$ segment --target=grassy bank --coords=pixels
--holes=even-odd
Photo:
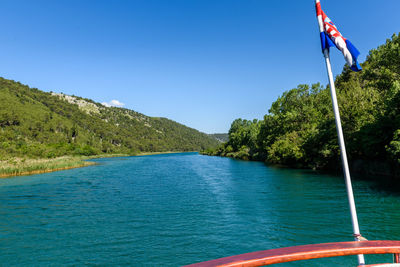
[[[40,159],[22,158],[14,157],[0,160],[0,178],[4,178],[14,176],[18,176],[36,174],[56,171],[88,166],[97,164],[95,162],[87,161],[88,159],[101,158],[116,157],[120,157],[133,156],[126,154],[100,154],[102,155],[88,156],[64,156],[55,158],[45,159]],[[166,152],[145,152],[137,154],[137,156],[148,155],[163,154],[176,153],[180,153],[175,151],[168,151]]]
[[[26,175],[42,173],[68,169],[87,166],[96,164],[94,162],[84,161],[89,157],[71,156],[65,156],[61,157],[47,159],[39,159],[17,158],[13,158],[6,160],[0,160],[0,178],[3,178],[13,176]]]

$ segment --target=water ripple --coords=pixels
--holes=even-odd
[[[343,178],[319,174],[309,171],[271,168],[257,162],[246,162],[223,158],[202,156],[195,153],[175,154],[95,160],[103,164],[85,168],[31,176],[0,180],[0,263],[9,266],[74,266],[78,265],[99,266],[127,265],[134,266],[176,266],[236,254],[285,246],[351,240],[351,227]],[[370,239],[400,239],[400,196],[376,190],[371,182],[353,181],[362,233]],[[354,266],[355,257],[342,259],[310,260],[306,266]],[[304,266],[304,263],[293,263],[285,266]]]

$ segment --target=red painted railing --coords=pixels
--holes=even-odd
[[[262,266],[293,261],[306,260],[320,258],[365,254],[394,254],[394,263],[400,263],[399,254],[400,256],[400,241],[384,241],[372,241],[325,243],[321,244],[306,245],[283,248],[274,249],[255,252],[222,258],[204,262],[188,265],[186,267],[209,267],[213,266],[236,267],[249,267]],[[375,266],[373,265],[363,265],[366,266]]]

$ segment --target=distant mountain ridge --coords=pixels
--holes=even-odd
[[[48,93],[35,88],[31,88],[18,82],[0,78],[0,154],[5,155],[40,157],[53,157],[65,155],[92,155],[106,153],[120,153],[135,154],[141,152],[186,151],[197,151],[216,146],[219,142],[206,134],[166,118],[150,117],[127,108],[108,107],[89,99],[52,92]]]
[[[227,133],[213,133],[215,134],[210,134],[208,135],[214,138],[220,142],[227,142],[229,139],[229,134]]]

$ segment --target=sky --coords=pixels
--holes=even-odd
[[[252,119],[262,119],[272,104],[284,91],[294,88],[299,84],[328,83],[326,69],[320,46],[319,33],[313,0],[289,0],[283,1],[261,0],[95,0],[59,0],[55,1],[33,0],[0,0],[2,13],[0,19],[0,76],[46,91],[60,92],[92,99],[101,103],[129,108],[149,116],[165,117],[207,133],[227,133],[231,123],[235,118]],[[370,50],[382,44],[400,29],[398,14],[400,7],[400,0],[321,0],[322,8],[337,26],[340,32],[354,44],[361,53],[359,61],[363,62]],[[339,51],[331,49],[331,58],[334,75],[340,74],[345,62]]]

